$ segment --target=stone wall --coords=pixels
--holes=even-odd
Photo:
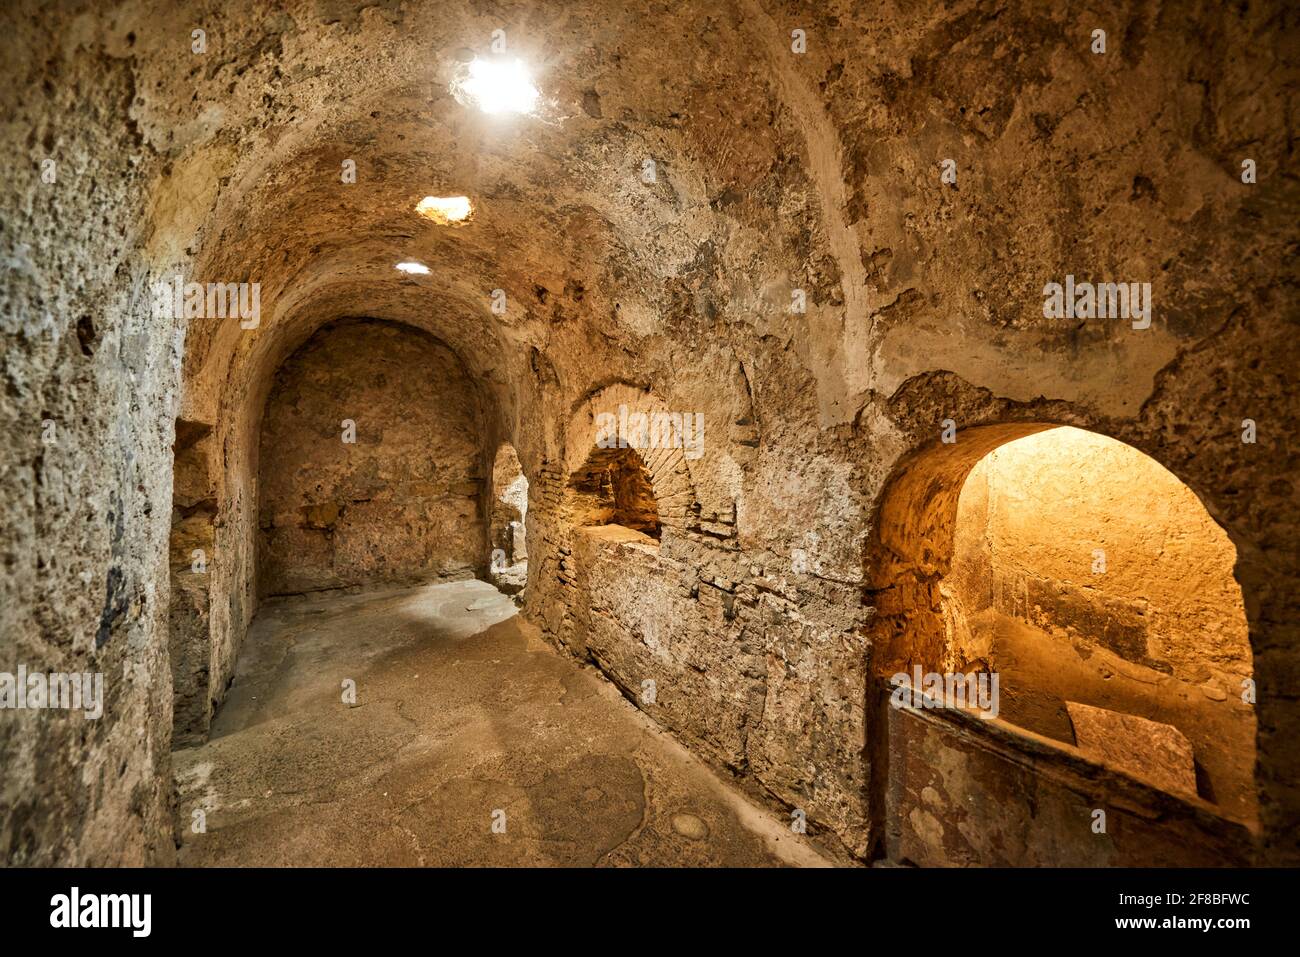
[[[965,482],[958,507],[951,586],[970,615],[991,608],[1049,630],[1058,629],[1083,644],[1103,644],[1120,656],[1198,685],[1209,681],[1223,693],[1239,694],[1250,671],[1250,653],[1240,587],[1233,576],[1236,550],[1193,493],[1172,475],[1136,450],[1102,436],[1067,427],[1006,444],[975,465]]]
[[[213,439],[210,425],[177,419],[174,448],[173,501],[170,558],[172,596],[169,617],[169,652],[173,684],[174,747],[203,741],[221,691],[212,684],[211,600],[208,564],[215,556],[217,502],[211,467]]]
[[[1085,867],[1248,867],[1254,837],[1248,827],[1222,818],[1216,808],[1194,798],[1180,798],[1098,768],[1075,749],[1013,729],[982,727],[983,719],[955,712],[887,710],[888,756],[882,760],[888,768],[886,856],[892,861],[920,866]]]
[[[489,504],[490,524],[490,547],[500,550],[507,565],[527,560],[527,548],[525,531],[529,489],[516,452],[509,443],[503,443],[498,449],[492,466],[491,499]]]
[[[170,754],[172,700],[168,656],[170,477],[180,340],[175,322],[150,317],[144,218],[157,157],[128,118],[137,91],[127,43],[119,34],[52,16],[44,5],[19,2],[0,12],[0,39],[8,79],[0,93],[0,140],[10,161],[0,212],[0,257],[5,264],[0,293],[0,424],[6,437],[0,476],[0,671],[102,675],[102,716],[89,718],[85,711],[0,709],[0,865],[139,865],[173,860]]]
[[[478,506],[485,478],[480,472],[482,417],[475,391],[454,354],[426,334],[390,323],[347,321],[323,327],[280,367],[263,416],[260,439],[260,583],[264,596],[383,582],[418,581],[473,573],[485,566],[485,525]]]

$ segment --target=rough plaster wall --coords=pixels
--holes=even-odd
[[[0,865],[96,865],[165,863],[173,859],[169,741],[172,703],[167,647],[171,426],[179,369],[179,338],[171,320],[153,320],[132,295],[149,264],[141,251],[141,215],[155,158],[127,116],[138,92],[125,41],[105,34],[89,14],[55,21],[32,4],[7,4],[0,20],[7,77],[0,99],[0,128],[9,180],[0,203],[0,254],[6,273],[0,288],[0,422],[7,441],[0,476],[0,669],[103,674],[103,716],[94,721],[66,711],[0,710]],[[55,161],[53,183],[40,179],[45,159]]]
[[[967,661],[984,658],[987,652],[987,645],[971,634],[969,623],[972,618],[993,608],[998,595],[996,572],[994,565],[994,544],[990,531],[990,477],[993,471],[985,464],[991,459],[987,458],[977,463],[965,480],[959,493],[953,538],[952,570],[942,589],[948,602],[947,609],[953,644],[950,662],[959,667],[962,659]]]
[[[1088,645],[1104,645],[1127,660],[1163,671],[1191,684],[1215,684],[1223,694],[1239,694],[1252,669],[1240,588],[1233,577],[1236,550],[1190,489],[1148,457],[1116,440],[1066,427],[1009,442],[982,459],[969,474],[959,500],[954,545],[952,586],[969,614],[991,608]],[[1105,572],[1094,573],[1095,549],[1104,552]]]
[[[484,565],[482,520],[479,515],[481,417],[475,392],[454,354],[424,333],[395,324],[357,321],[333,324],[320,330],[280,367],[262,422],[260,464],[261,578],[264,594],[281,594],[380,582],[411,581],[468,573]],[[355,423],[355,442],[343,442],[344,420]]]
[[[1243,298],[1240,291],[1269,285],[1269,252],[1252,242],[1256,212],[1271,221],[1271,197],[1243,187],[1238,177],[1245,152],[1271,155],[1280,175],[1290,150],[1285,124],[1269,120],[1269,110],[1287,110],[1293,82],[1282,38],[1293,15],[1277,5],[1119,3],[1102,10],[1034,4],[949,6],[888,2],[865,9],[850,0],[815,5],[789,0],[768,7],[775,28],[794,22],[822,40],[796,61],[796,73],[816,90],[841,156],[830,158],[825,177],[843,179],[844,225],[856,255],[839,261],[865,285],[860,311],[850,309],[842,330],[815,330],[845,345],[845,388],[889,393],[911,376],[942,368],[1018,402],[1051,395],[1118,417],[1137,413],[1158,372],[1198,330],[1216,326]],[[1042,318],[1042,284],[1065,273],[1143,277],[1155,284],[1162,319],[1138,345],[1117,323],[1072,324]],[[956,188],[935,189],[943,157],[957,162]],[[1091,30],[1107,29],[1108,53],[1090,53]],[[819,138],[819,111],[805,110],[799,120]],[[875,346],[868,362],[856,363],[864,342]]]

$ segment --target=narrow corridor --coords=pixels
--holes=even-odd
[[[243,649],[233,685],[213,723],[210,743],[175,753],[184,865],[577,865],[815,865],[829,863],[785,822],[742,797],[622,698],[611,683],[553,652],[518,615],[512,601],[484,582],[472,580],[411,588],[271,600],[264,605]],[[344,702],[346,682],[355,682],[355,706]]]

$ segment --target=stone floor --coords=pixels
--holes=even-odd
[[[729,866],[826,865],[830,861],[774,813],[752,804],[645,717],[593,671],[553,653],[501,592],[478,580],[383,591],[275,600],[265,604],[247,639],[233,684],[206,744],[174,753],[183,843],[181,862],[187,865],[488,865]],[[355,682],[355,706],[345,702],[344,683]]]

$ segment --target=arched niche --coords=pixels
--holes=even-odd
[[[571,474],[568,485],[569,516],[574,525],[582,527],[615,525],[638,532],[657,542],[660,538],[661,524],[651,476],[639,451],[632,448],[596,448],[583,465]]]
[[[1000,723],[1077,748],[1084,757],[1171,793],[1206,800],[1235,821],[1251,822],[1256,814],[1252,657],[1241,590],[1234,576],[1236,549],[1193,491],[1163,466],[1134,447],[1094,432],[1042,423],[1008,423],[966,429],[907,458],[886,486],[871,534],[867,567],[873,670],[883,681],[902,674],[998,676]]]

